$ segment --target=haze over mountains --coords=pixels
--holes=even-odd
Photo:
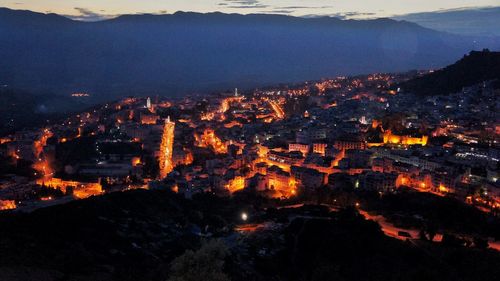
[[[446,10],[431,12],[416,13],[392,17],[395,19],[400,20],[405,20],[416,23],[425,27],[431,28],[436,30],[449,32],[459,34],[469,35],[500,36],[500,7],[480,7],[476,8],[469,8]]]
[[[80,22],[56,15],[4,9],[0,9],[0,83],[38,93],[48,93],[64,95],[79,91],[89,92],[97,102],[127,95],[180,95],[239,87],[256,87],[275,83],[300,81],[333,76],[377,72],[389,72],[442,67],[455,61],[473,48],[477,49],[488,48],[496,51],[500,46],[500,39],[494,38],[468,37],[431,30],[409,22],[384,19],[358,21],[333,18],[301,18],[273,15],[201,14],[180,12],[170,15],[130,15],[98,22]]]

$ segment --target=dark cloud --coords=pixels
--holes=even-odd
[[[368,12],[338,12],[338,13],[318,14],[309,14],[301,16],[303,17],[308,17],[306,18],[315,17],[335,17],[341,19],[349,19],[362,17],[363,18],[373,18],[377,15],[376,13]]]
[[[312,8],[314,7],[300,6],[284,6],[282,7],[275,7],[275,9],[289,9],[293,10],[302,9]]]
[[[311,9],[322,9],[333,8],[330,5],[326,6],[309,6],[305,5],[283,6],[277,6],[265,4],[258,0],[223,0],[217,5],[225,8],[234,9],[255,9],[259,8],[264,10],[259,11],[259,13],[274,14],[292,14],[298,10]]]
[[[296,10],[301,9],[322,9],[331,8],[335,6],[285,6],[283,7],[278,7],[276,8],[287,9],[292,9]]]
[[[274,6],[267,10],[262,11],[260,12],[265,13],[274,14],[272,13],[279,14],[291,14],[297,11],[298,10],[305,10],[303,9],[313,10],[326,9],[334,7],[332,6]]]
[[[68,17],[75,20],[88,21],[98,21],[111,18],[117,16],[115,15],[111,15],[105,14],[105,10],[100,10],[100,12],[96,12],[86,8],[77,7],[73,8],[78,12],[78,15],[65,15]]]
[[[258,13],[269,14],[276,14],[287,15],[291,14],[296,11],[295,10],[277,9],[273,9],[271,10],[267,10],[261,11]]]
[[[268,8],[269,6],[270,5],[263,4],[258,0],[223,0],[225,1],[218,4],[220,6],[224,6],[228,8],[237,9],[243,9]]]
[[[341,13],[342,16],[346,18],[359,17],[371,17],[376,15],[376,13],[370,12],[344,12],[346,13]]]
[[[255,8],[266,8],[269,6],[265,5],[261,5],[249,6],[242,5],[240,6],[228,6],[228,8],[238,9]]]

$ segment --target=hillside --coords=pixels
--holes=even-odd
[[[69,112],[79,111],[90,106],[83,101],[72,99],[68,96],[62,96],[51,94],[43,94],[35,95],[26,91],[3,86],[0,86],[0,104],[5,106],[0,106],[0,135],[11,133],[17,130],[44,126],[48,120],[54,121],[65,116],[62,111]]]
[[[495,80],[500,80],[500,52],[494,52],[486,50],[480,52],[476,51],[471,52],[455,63],[444,68],[406,82],[399,85],[403,91],[425,96],[452,93],[460,91],[464,87],[475,85],[484,81]]]
[[[188,249],[198,250],[203,240],[219,237],[228,248],[228,253],[223,270],[233,280],[386,280],[490,280],[499,273],[500,254],[494,251],[441,245],[420,241],[406,242],[384,236],[379,226],[371,221],[367,221],[353,209],[331,212],[323,206],[306,205],[299,208],[267,209],[258,213],[256,201],[242,196],[224,199],[209,195],[195,196],[191,201],[171,192],[137,190],[110,194],[38,210],[32,213],[0,213],[0,280],[10,281],[33,280],[53,281],[60,280],[112,280],[129,281],[168,280],[172,260],[181,255]],[[239,215],[243,209],[256,218],[253,223],[266,221],[274,227],[243,234],[232,231],[233,226],[241,222]],[[196,272],[199,261],[189,260],[190,270]]]
[[[204,205],[202,200],[191,202],[169,193],[158,192],[134,191],[125,193],[117,193],[39,210],[29,214],[0,214],[0,280],[8,280],[8,276],[12,275],[18,278],[12,280],[62,280],[92,280],[156,280],[153,275],[161,273],[160,266],[168,267],[164,263],[183,253],[186,249],[195,248],[199,245],[200,238],[197,234],[205,225],[209,231],[216,232],[230,223],[220,216],[229,217],[226,212],[235,206],[224,207],[223,203],[214,199],[210,202],[219,209],[209,210],[209,205]]]
[[[157,94],[162,95],[183,95],[194,92],[204,92],[238,87],[242,88],[315,79],[340,75],[379,72],[389,72],[442,67],[469,51],[471,38],[434,31],[409,22],[387,19],[365,20],[343,20],[328,17],[318,18],[302,18],[274,15],[245,15],[216,13],[204,14],[179,12],[171,15],[129,15],[93,23],[74,21],[58,15],[0,9],[0,83],[35,92],[49,92],[62,95],[83,91],[90,93],[96,102],[127,95]],[[476,38],[477,46],[494,48],[500,46],[499,40]]]

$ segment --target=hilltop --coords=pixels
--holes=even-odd
[[[410,80],[399,85],[404,91],[424,96],[453,93],[459,91],[464,87],[471,86],[485,81],[496,80],[500,80],[500,52],[494,52],[487,50],[481,51],[473,51],[455,63],[444,68],[423,76]],[[497,81],[496,85],[500,86]]]

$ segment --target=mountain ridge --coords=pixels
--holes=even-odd
[[[96,21],[85,21],[73,19],[67,16],[54,13],[44,13],[27,10],[22,10],[12,9],[4,7],[0,7],[0,16],[21,16],[28,17],[28,16],[41,18],[42,17],[49,17],[53,19],[57,19],[80,23],[94,23],[111,22],[130,19],[136,19],[141,18],[145,19],[150,18],[161,19],[177,17],[177,18],[181,17],[194,16],[201,17],[206,16],[213,17],[220,16],[228,18],[258,18],[271,17],[277,19],[292,19],[300,21],[322,21],[326,20],[334,22],[377,22],[381,21],[390,22],[405,22],[417,25],[418,24],[405,20],[399,20],[387,17],[376,18],[372,19],[343,19],[336,17],[327,16],[309,17],[300,17],[278,14],[254,13],[246,14],[215,12],[209,12],[205,13],[188,11],[179,11],[169,14],[137,13],[139,14],[127,14],[117,15],[116,17],[108,18]]]
[[[301,18],[289,16],[256,14],[246,15],[215,13],[205,14],[186,12],[164,15],[128,15],[97,22],[84,22],[72,20],[58,15],[0,9],[0,59],[4,66],[0,71],[0,83],[34,92],[52,92],[59,95],[68,95],[73,92],[88,92],[98,102],[128,95],[145,95],[158,94],[167,96],[223,90],[236,87],[244,89],[279,83],[290,83],[336,76],[378,72],[391,72],[443,67],[470,50],[472,38],[435,31],[406,21],[398,21],[386,18],[360,21],[327,17],[313,18]],[[500,40],[477,41],[479,45],[495,49],[500,48]]]

